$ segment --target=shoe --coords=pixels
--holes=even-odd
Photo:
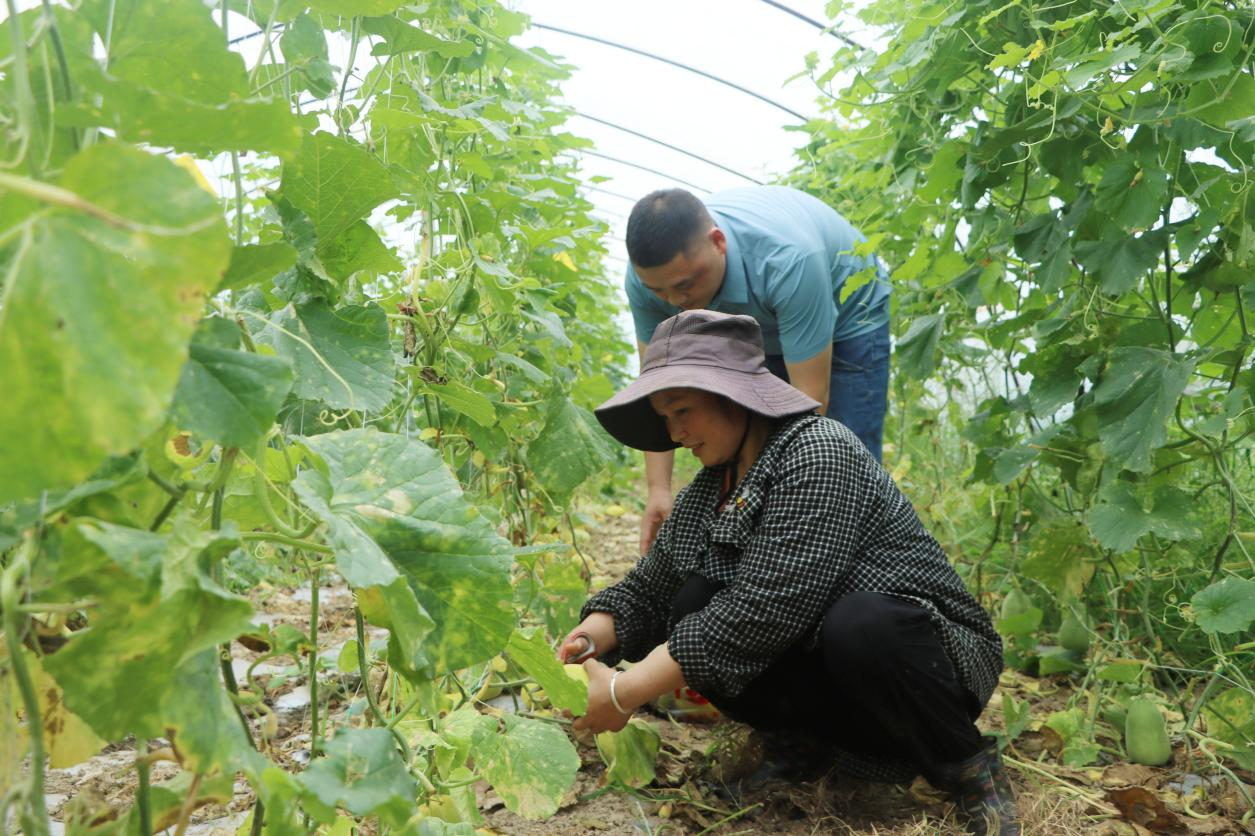
[[[961,817],[966,820],[967,831],[975,836],[1021,836],[1022,830],[1018,820],[1013,791],[998,751],[996,741],[990,740],[980,752],[964,761],[944,766],[935,784],[951,793]]]

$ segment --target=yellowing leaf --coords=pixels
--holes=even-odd
[[[1003,52],[996,56],[989,64],[989,69],[994,70],[1018,66],[1024,59],[1029,49],[1012,42],[1004,43]]]
[[[419,435],[419,439],[423,441],[429,441],[436,438],[439,434],[439,429],[432,427],[427,427],[420,431]]]
[[[62,691],[55,681],[39,665],[33,655],[27,655],[27,663],[33,670],[50,766],[54,769],[61,769],[79,764],[98,753],[105,744],[80,717],[69,710],[64,704]]]
[[[201,170],[195,158],[190,155],[184,154],[176,156],[173,160],[176,165],[192,174],[193,177],[199,186],[215,198],[219,197],[218,193],[209,182]]]

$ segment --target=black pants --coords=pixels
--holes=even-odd
[[[874,592],[856,592],[832,603],[823,620],[820,647],[811,650],[795,644],[736,697],[702,693],[727,716],[759,729],[802,731],[864,756],[896,758],[913,762],[926,777],[937,774],[939,765],[965,760],[980,751],[984,742],[973,721],[982,708],[959,681],[924,609],[901,600]],[[680,589],[672,602],[672,623],[703,608],[723,586],[695,574]]]

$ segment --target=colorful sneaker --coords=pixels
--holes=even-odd
[[[651,702],[651,706],[659,712],[679,722],[700,723],[721,723],[725,718],[711,702],[696,691],[686,687],[662,694]]]

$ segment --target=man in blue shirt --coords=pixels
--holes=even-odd
[[[823,413],[851,428],[879,461],[882,455],[883,423],[887,404],[889,283],[887,273],[874,256],[855,255],[854,248],[865,238],[832,208],[808,194],[787,187],[763,186],[727,190],[700,200],[682,188],[652,192],[636,204],[627,223],[627,246],[630,262],[625,283],[641,354],[658,324],[682,310],[702,308],[753,316],[760,324],[769,369],[823,405]],[[640,544],[643,555],[672,507],[671,476],[674,453],[645,453],[648,493]]]

